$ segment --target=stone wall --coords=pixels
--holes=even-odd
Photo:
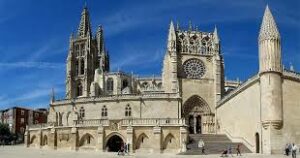
[[[112,129],[110,126],[86,127],[71,127],[73,128],[65,127],[39,128],[28,130],[26,134],[29,137],[26,137],[27,147],[34,147],[38,148],[42,147],[46,147],[54,149],[73,150],[90,150],[105,151],[107,150],[106,146],[108,141],[112,136],[116,135],[122,138],[123,141],[130,144],[130,152],[173,152],[177,153],[184,150],[185,145],[181,145],[187,140],[187,134],[185,128],[180,126],[167,127],[153,126],[128,127],[123,126],[117,129]],[[45,143],[45,137],[47,137],[47,143]]]
[[[227,135],[232,139],[230,140],[238,142],[242,142],[254,153],[256,148],[255,136],[257,132],[260,136],[261,131],[260,120],[260,86],[258,80],[254,80],[244,85],[244,88],[239,91],[235,92],[236,94],[231,97],[227,100],[221,103],[217,108],[217,119],[219,128],[219,132]]]

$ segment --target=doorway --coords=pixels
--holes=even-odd
[[[118,152],[121,148],[121,147],[124,143],[121,137],[120,137],[116,135],[113,136],[108,139],[108,140],[106,145],[107,151],[112,152]]]
[[[201,123],[202,125],[201,119],[202,121],[201,117],[202,119],[201,115],[197,115],[197,116],[190,115],[188,120],[190,121],[188,122],[189,128],[189,133],[192,134],[202,134],[202,128]]]

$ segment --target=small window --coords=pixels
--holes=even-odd
[[[35,113],[35,117],[39,117],[39,113]]]
[[[126,88],[127,86],[128,88],[128,82],[125,78],[125,80],[123,80],[122,85],[122,89]]]
[[[89,136],[87,136],[87,144],[90,144],[91,137]]]
[[[130,117],[131,115],[131,108],[129,104],[127,104],[125,110],[125,115],[126,117]]]
[[[25,122],[24,118],[21,118],[20,121],[21,124],[24,124]]]
[[[81,65],[80,70],[80,74],[83,75],[84,74],[85,64],[84,59],[81,59],[81,64],[80,62]]]
[[[24,127],[20,127],[20,132],[22,135],[25,131]]]
[[[80,115],[79,113],[80,117],[80,118],[84,118],[85,116],[85,110],[82,106],[80,109]]]
[[[80,82],[77,86],[77,96],[82,96],[82,86]]]
[[[114,85],[113,87],[114,82],[112,78],[108,78],[107,81],[107,90],[108,92],[112,92],[113,91]]]
[[[107,107],[104,105],[102,108],[101,113],[102,118],[103,117],[107,117]]]
[[[24,115],[25,113],[25,111],[23,110],[21,110],[21,115]]]
[[[80,61],[76,60],[75,67],[75,72],[77,76],[79,73],[78,74],[79,70],[79,62]]]

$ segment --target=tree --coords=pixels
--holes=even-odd
[[[9,136],[11,133],[9,129],[9,125],[8,124],[0,123],[0,136]]]

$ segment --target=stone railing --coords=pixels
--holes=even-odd
[[[284,70],[284,74],[283,72],[285,78],[288,78],[300,80],[300,73],[298,72],[288,70]]]
[[[97,126],[102,125],[106,126],[104,125],[109,125],[109,120],[105,119],[89,119],[87,120],[74,120],[74,125],[79,126]]]
[[[130,118],[128,119],[113,120],[103,119],[94,119],[78,120],[74,120],[74,124],[73,125],[77,127],[91,127],[106,126],[110,126],[110,124],[118,123],[121,126],[184,126],[186,125],[185,120],[186,119],[170,118],[140,118],[142,119],[136,118]],[[60,128],[65,127],[69,127],[71,126],[58,125],[55,123],[45,123],[43,124],[36,124],[28,126],[30,130],[34,130],[44,128],[55,127]]]
[[[126,125],[139,126],[145,126],[143,125],[150,126],[157,126],[155,125],[161,126],[178,125],[185,125],[185,119],[171,118],[163,118],[165,119],[160,118],[154,119],[156,118],[143,118],[141,119],[126,119],[122,120],[122,125]]]
[[[51,122],[47,122],[49,123],[45,123],[33,124],[27,126],[29,127],[27,128],[32,129],[47,128],[48,127],[56,127],[57,125],[57,123]]]
[[[147,93],[143,94],[124,94],[112,95],[108,95],[96,97],[82,97],[71,99],[63,99],[57,100],[51,104],[54,105],[58,105],[74,103],[81,102],[90,102],[105,101],[109,101],[114,100],[112,101],[119,100],[124,100],[128,99],[132,100],[133,99],[137,100],[144,99],[151,99],[156,98],[154,99],[176,98],[180,98],[180,96],[176,93]]]

